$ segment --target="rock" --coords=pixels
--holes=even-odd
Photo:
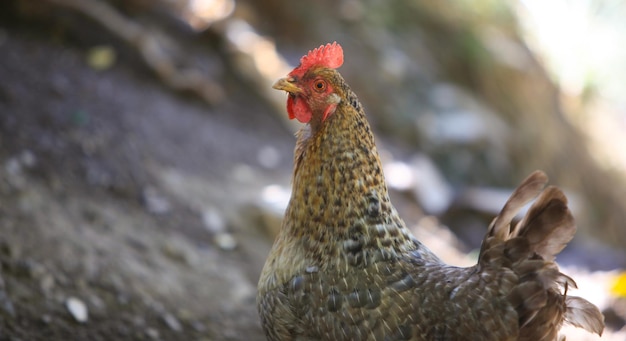
[[[506,141],[509,129],[506,123],[493,111],[466,91],[455,85],[442,83],[432,88],[430,96],[434,111],[418,117],[417,126],[421,134],[434,146],[450,145],[459,146],[476,145],[480,146],[486,142],[494,146],[499,146]]]
[[[186,251],[179,245],[173,242],[169,241],[161,246],[161,251],[164,256],[173,261],[179,263],[189,265],[190,261]]]
[[[143,202],[147,210],[151,213],[158,215],[168,213],[171,209],[171,205],[168,199],[161,194],[153,187],[148,187],[143,190],[142,195]]]
[[[224,250],[230,251],[235,249],[237,245],[237,242],[233,235],[227,232],[220,232],[222,233],[217,233],[214,237],[214,241],[217,246]]]
[[[34,153],[30,150],[26,149],[21,152],[18,156],[18,158],[20,162],[24,168],[29,169],[33,168],[37,163],[37,159]]]
[[[26,185],[27,180],[24,176],[24,171],[32,168],[36,165],[37,161],[35,156],[32,151],[28,150],[24,150],[17,155],[11,157],[6,160],[4,164],[4,170],[6,173],[6,180],[13,188],[18,190],[23,189]]]
[[[175,316],[170,313],[165,313],[162,317],[166,325],[172,330],[176,332],[181,332],[183,328],[181,323],[180,322]]]
[[[259,202],[252,207],[245,208],[253,213],[254,224],[257,226],[262,226],[265,232],[271,237],[275,236],[280,229],[285,210],[290,199],[290,189],[275,184],[266,186],[262,191]]]
[[[452,202],[454,194],[453,190],[435,164],[428,157],[421,155],[417,155],[412,158],[408,164],[404,164],[392,163],[386,167],[385,172],[389,169],[390,175],[388,177],[390,185],[398,189],[405,188],[403,189],[411,188],[415,197],[425,212],[436,215],[440,214],[446,210]]]
[[[207,326],[203,323],[200,321],[194,320],[196,321],[192,321],[191,324],[192,328],[197,332],[201,333],[205,333],[207,330]]]
[[[205,227],[209,232],[213,233],[217,233],[225,231],[226,224],[222,216],[218,210],[214,207],[211,207],[202,212],[202,220]]]
[[[147,328],[145,332],[148,337],[153,340],[159,340],[160,338],[160,334],[158,330],[154,328]]]
[[[69,297],[65,303],[66,307],[75,320],[80,323],[85,323],[88,319],[88,312],[87,307],[84,302],[79,299],[75,297]]]

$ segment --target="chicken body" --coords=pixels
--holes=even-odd
[[[553,258],[572,237],[576,229],[562,192],[552,187],[542,191],[547,179],[542,172],[533,173],[516,191],[490,227],[484,240],[477,265],[467,268],[454,267],[444,263],[412,235],[390,202],[374,138],[357,97],[334,68],[322,63],[310,65],[303,59],[301,66],[307,66],[276,83],[275,88],[289,92],[288,111],[307,123],[298,134],[292,194],[282,226],[259,279],[257,302],[263,328],[269,340],[555,340],[564,321],[601,334],[603,327],[602,316],[595,306],[580,298],[563,294],[563,288],[575,286],[574,281],[559,272]],[[514,230],[509,227],[510,221],[521,207],[541,193],[540,197],[523,221]]]

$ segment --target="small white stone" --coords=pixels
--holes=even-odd
[[[37,162],[37,160],[33,152],[29,150],[25,150],[20,153],[19,157],[22,164],[24,166],[27,168],[31,168],[35,166]]]
[[[229,251],[235,249],[237,245],[237,241],[236,240],[232,235],[232,234],[225,232],[220,232],[222,233],[217,233],[214,238],[214,241],[221,249]]]
[[[88,312],[87,307],[84,302],[79,299],[75,297],[71,297],[66,300],[65,306],[77,322],[82,323],[87,322],[88,318]]]
[[[170,329],[176,332],[180,332],[183,328],[182,325],[177,318],[173,315],[169,313],[168,313],[163,316],[164,323],[165,322]]]
[[[158,330],[154,328],[147,328],[146,330],[146,334],[150,339],[154,340],[158,340],[160,336],[160,334]]]
[[[145,206],[150,213],[157,214],[165,214],[171,210],[171,205],[167,198],[159,193],[155,188],[151,187],[146,187],[142,193]]]
[[[209,231],[214,233],[223,232],[226,228],[226,224],[222,216],[216,208],[211,207],[202,212],[202,218],[205,228]]]

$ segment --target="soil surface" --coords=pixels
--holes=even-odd
[[[84,51],[4,28],[0,34],[0,257],[2,263],[0,339],[23,340],[143,340],[162,339],[263,340],[255,307],[256,280],[271,242],[256,226],[246,226],[250,219],[238,216],[243,205],[254,202],[265,184],[274,182],[289,185],[290,156],[294,137],[255,97],[233,91],[229,100],[211,108],[197,100],[172,93],[147,73],[122,63],[106,71],[95,71],[85,64]],[[66,306],[73,296],[88,308],[88,321],[80,323]],[[264,147],[281,156],[273,170],[261,167],[257,155]],[[239,115],[253,109],[255,115]]]

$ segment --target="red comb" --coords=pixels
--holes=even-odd
[[[292,76],[301,76],[314,66],[323,66],[329,68],[335,69],[339,67],[343,64],[343,50],[341,46],[335,42],[331,44],[323,45],[313,50],[308,52],[308,54],[302,57],[300,61],[300,65],[289,74]]]

